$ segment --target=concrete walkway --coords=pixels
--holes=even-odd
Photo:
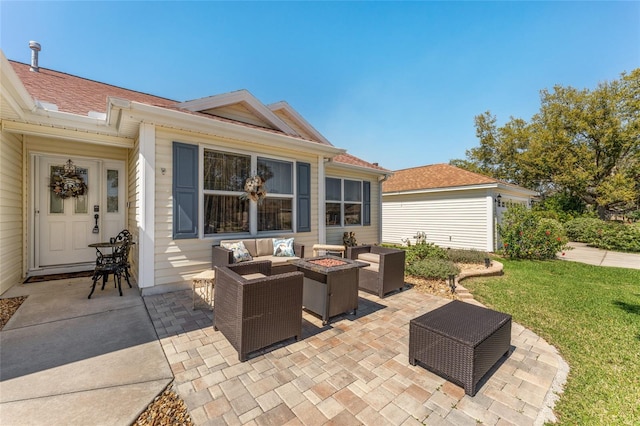
[[[609,251],[587,246],[586,243],[569,242],[569,246],[573,248],[557,255],[559,259],[584,263],[598,266],[619,267],[623,268],[640,269],[640,254],[634,253],[628,253]]]
[[[125,283],[122,298],[110,282],[103,292],[97,289],[91,300],[86,299],[90,289],[90,278],[74,279],[25,284],[10,288],[2,298],[30,295],[0,333],[0,423],[6,425],[131,425],[156,396],[173,380],[173,375],[137,288],[130,289]]]

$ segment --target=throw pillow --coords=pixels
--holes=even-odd
[[[234,263],[237,263],[247,261],[251,261],[252,257],[244,245],[245,244],[242,241],[231,243],[221,243],[222,247],[233,251]]]
[[[294,244],[294,238],[284,239],[279,239],[273,238],[273,244],[274,250],[273,255],[277,257],[291,257],[295,256],[293,242]]]

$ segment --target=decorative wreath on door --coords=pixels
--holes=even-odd
[[[244,187],[245,193],[239,197],[243,200],[248,199],[258,203],[261,203],[264,198],[266,198],[267,193],[266,189],[264,185],[265,181],[261,176],[256,175],[246,179]]]
[[[76,197],[84,195],[87,192],[88,188],[82,176],[77,173],[76,167],[70,159],[69,159],[63,167],[63,173],[52,175],[51,180],[50,187],[53,192],[61,198],[65,199],[71,197]]]

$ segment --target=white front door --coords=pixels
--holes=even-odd
[[[124,203],[123,164],[110,165],[98,160],[72,158],[72,164],[59,157],[47,157],[41,156],[36,158],[37,183],[35,188],[34,253],[34,269],[39,270],[69,269],[83,265],[89,266],[95,262],[96,250],[87,246],[91,243],[108,240],[124,228]],[[86,188],[83,193],[80,182],[84,182]],[[53,189],[52,183],[57,183]]]

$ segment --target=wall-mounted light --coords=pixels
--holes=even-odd
[[[495,199],[495,202],[499,203],[498,204],[499,206],[502,198],[502,197],[500,193],[499,192]]]

